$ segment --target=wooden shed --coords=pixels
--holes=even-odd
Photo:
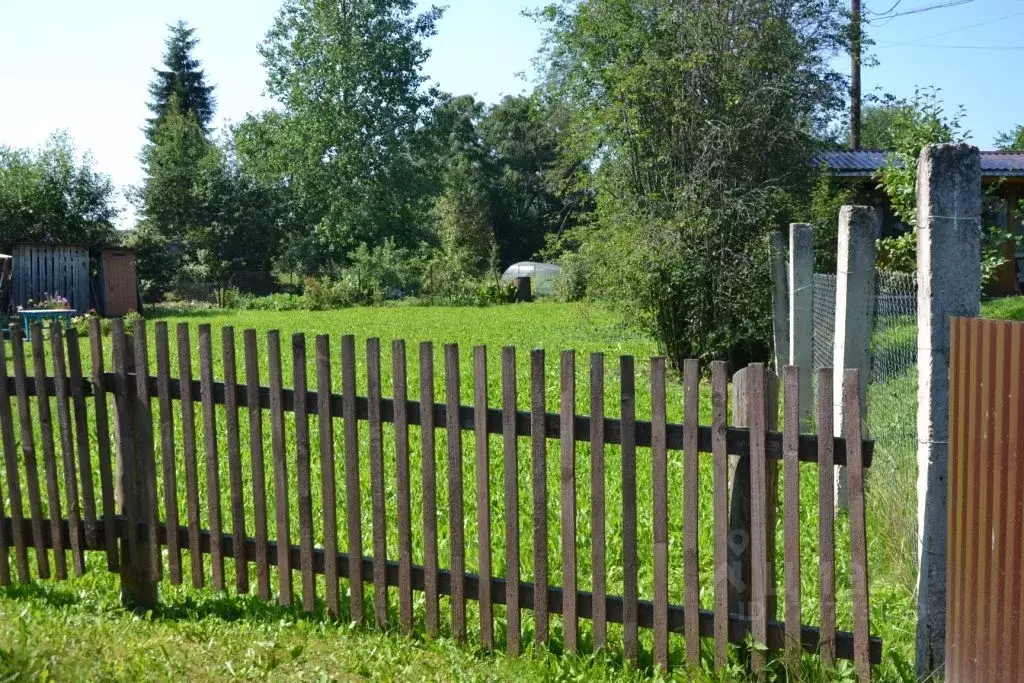
[[[138,311],[138,286],[134,251],[126,249],[109,249],[102,252],[100,256],[97,292],[100,311],[105,317],[122,317],[130,311]]]
[[[83,246],[19,244],[12,249],[13,262],[11,306],[28,308],[30,300],[38,300],[47,296],[61,295],[69,300],[72,308],[82,313],[90,308],[89,263],[89,252]]]

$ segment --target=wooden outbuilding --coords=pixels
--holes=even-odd
[[[130,311],[138,311],[139,306],[137,277],[134,251],[129,249],[106,249],[100,254],[97,284],[97,303],[101,314],[105,317],[122,317]]]

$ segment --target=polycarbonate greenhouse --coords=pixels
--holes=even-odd
[[[532,292],[536,295],[550,295],[555,293],[555,280],[562,275],[562,268],[555,264],[542,263],[529,261],[523,261],[512,265],[502,274],[502,280],[509,281],[519,277],[530,277]]]

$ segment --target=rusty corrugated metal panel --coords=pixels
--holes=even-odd
[[[946,681],[995,681],[1024,680],[1024,596],[1021,576],[1024,566],[1024,424],[1024,323],[960,318],[953,320],[950,353],[950,400],[946,669]]]

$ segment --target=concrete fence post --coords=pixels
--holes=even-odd
[[[813,371],[813,285],[814,268],[813,251],[813,227],[806,224],[790,224],[788,285],[789,289],[789,355],[788,364],[796,366],[799,372],[800,405],[799,409],[802,431],[807,432],[813,431],[813,417],[812,412],[813,400],[812,381]]]
[[[777,374],[781,374],[781,369],[788,364],[789,354],[789,305],[787,264],[788,252],[786,236],[780,231],[772,233],[770,240],[771,276],[773,285],[772,297],[773,315],[774,370]]]
[[[920,678],[942,673],[945,641],[947,525],[947,458],[948,454],[950,318],[959,316],[976,318],[980,311],[981,174],[978,148],[962,143],[927,146],[921,153],[918,164],[917,193],[918,363],[918,403],[917,428],[919,560],[916,666]]]
[[[878,209],[866,206],[843,206],[840,212],[838,232],[834,352],[833,359],[833,406],[835,435],[843,435],[844,414],[843,381],[845,369],[859,369],[859,400],[862,420],[867,418],[867,390],[870,378],[870,349],[875,301],[875,277],[876,243],[881,227],[881,217]],[[848,509],[849,497],[846,468],[839,467],[836,479],[836,505],[841,509]]]

